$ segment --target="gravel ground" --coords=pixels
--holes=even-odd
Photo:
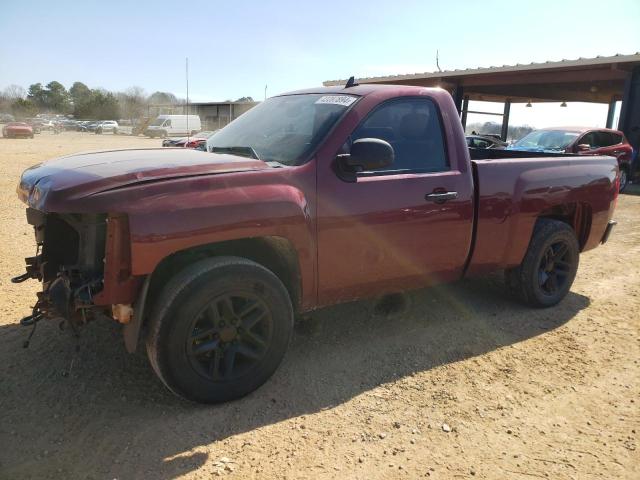
[[[199,406],[173,397],[154,376],[143,352],[127,355],[117,325],[95,322],[83,330],[78,354],[70,336],[51,323],[40,324],[29,349],[21,348],[28,331],[16,324],[34,302],[35,282],[12,286],[8,278],[23,271],[23,258],[34,253],[34,239],[14,190],[22,170],[41,160],[77,151],[159,145],[158,140],[120,136],[46,132],[31,140],[0,140],[0,414],[0,478],[120,479],[211,478],[216,475],[232,479],[273,478],[381,478],[639,479],[640,328],[640,196],[621,195],[616,214],[619,224],[608,244],[582,256],[577,279],[569,296],[556,308],[532,311],[505,297],[501,277],[497,275],[411,293],[406,311],[386,316],[376,314],[369,301],[328,308],[297,325],[290,351],[273,379],[246,399],[218,406]]]

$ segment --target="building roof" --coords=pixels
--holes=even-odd
[[[580,58],[573,60],[550,61],[539,63],[509,65],[396,75],[359,78],[358,83],[406,84],[425,86],[438,86],[451,90],[462,85],[465,95],[476,100],[504,100],[508,98],[512,101],[586,101],[607,103],[622,96],[624,82],[633,68],[640,65],[640,52],[627,55],[599,56],[592,58]],[[324,86],[343,85],[347,80],[333,80],[323,82]]]

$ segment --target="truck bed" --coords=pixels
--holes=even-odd
[[[617,161],[614,157],[594,156],[562,155],[541,157],[524,152],[492,150],[509,154],[527,154],[526,157],[502,157],[502,161],[484,160],[472,160],[476,188],[475,201],[477,205],[474,249],[466,273],[475,274],[519,265],[527,248],[537,218],[544,216],[565,219],[577,227],[581,251],[596,247],[601,241],[612,211],[616,196]]]
[[[509,159],[520,158],[548,158],[563,157],[574,158],[579,156],[571,153],[559,153],[537,152],[499,149],[491,149],[469,148],[469,151],[471,160]]]

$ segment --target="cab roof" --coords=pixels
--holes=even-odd
[[[417,86],[401,85],[367,84],[363,84],[350,87],[344,85],[312,88],[293,91],[280,94],[278,96],[305,94],[335,94],[350,95],[365,96],[369,94],[383,90],[402,92],[413,92],[417,93],[427,91],[445,91],[439,88],[433,88]]]

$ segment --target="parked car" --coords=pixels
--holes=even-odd
[[[211,141],[214,154],[186,149],[143,149],[77,154],[42,163],[23,172],[17,195],[27,206],[27,221],[34,226],[40,254],[26,259],[27,271],[12,281],[41,280],[43,288],[25,326],[45,318],[62,319],[75,327],[107,315],[124,325],[125,346],[133,352],[142,331],[151,366],[173,393],[199,402],[222,402],[248,394],[266,381],[281,362],[292,334],[294,314],[333,304],[393,293],[505,269],[508,290],[531,307],[551,307],[567,296],[576,275],[580,254],[607,241],[615,223],[612,218],[618,194],[618,167],[615,159],[607,156],[528,158],[529,153],[511,152],[517,161],[471,160],[453,97],[440,88],[371,85],[317,88],[269,98],[218,132]],[[497,154],[506,150],[485,150]]]
[[[19,137],[26,138],[34,138],[34,134],[33,129],[30,125],[25,122],[11,122],[4,126],[2,130],[3,137],[8,138],[15,138]]]
[[[114,134],[117,134],[118,130],[118,123],[115,121],[102,121],[96,126],[95,131],[96,134],[101,134],[105,132],[110,132]]]
[[[45,130],[53,130],[54,126],[54,122],[52,120],[44,118],[45,119],[38,119],[40,130],[44,131]]]
[[[82,123],[79,128],[79,131],[88,132],[95,132],[102,122],[100,121],[88,121]]]
[[[194,135],[201,130],[201,124],[199,115],[160,115],[143,130],[145,135],[152,138],[157,137],[166,138],[167,136],[186,135]]]
[[[489,149],[488,148],[502,149],[507,147],[508,143],[503,141],[499,137],[497,138],[492,135],[466,135],[466,141],[469,148]]]
[[[508,147],[508,149],[521,151],[553,153],[557,152],[572,153],[583,155],[609,155],[617,158],[620,171],[620,192],[624,191],[628,184],[631,171],[631,164],[633,149],[627,140],[623,132],[609,129],[584,127],[554,127],[533,131],[524,137]]]
[[[40,134],[42,130],[41,126],[42,126],[41,120],[33,118],[27,118],[26,120],[25,118],[25,123],[29,124],[32,128],[34,134]]]
[[[195,148],[202,143],[206,144],[207,140],[216,132],[214,131],[201,131],[192,136],[188,137],[167,138],[162,141],[162,147],[180,147]]]
[[[74,120],[70,119],[62,120],[61,124],[65,131],[73,131],[77,129],[78,122]]]

